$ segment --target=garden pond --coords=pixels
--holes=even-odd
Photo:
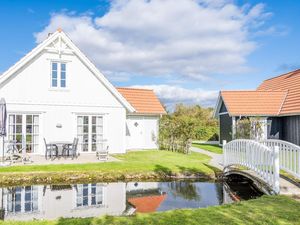
[[[172,210],[182,208],[200,208],[231,203],[235,201],[252,199],[263,195],[252,184],[246,181],[236,182],[215,182],[182,180],[177,181],[159,182],[131,182],[99,183],[60,185],[40,185],[9,187],[4,187],[0,188],[0,215],[2,220],[21,220],[46,219],[56,219],[62,217],[66,218],[75,217],[97,217],[103,215],[131,215],[137,213],[145,213]]]

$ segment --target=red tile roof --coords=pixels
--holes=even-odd
[[[166,111],[153,91],[153,90],[144,89],[130,88],[117,88],[117,89],[123,96],[135,109],[137,113],[144,114],[166,114]]]
[[[153,196],[137,197],[129,198],[128,201],[130,203],[136,208],[136,212],[144,213],[155,212],[160,205],[165,199],[166,198],[166,194],[162,194],[164,195]]]
[[[222,91],[221,94],[223,100],[228,111],[231,116],[239,116],[246,115],[261,116],[263,115],[274,116],[279,114],[281,107],[286,97],[287,93],[286,91]]]
[[[257,90],[272,91],[276,90],[287,91],[288,93],[286,98],[282,106],[280,113],[280,115],[295,114],[300,114],[300,69],[266,80],[259,86]]]

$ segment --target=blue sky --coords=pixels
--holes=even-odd
[[[264,79],[295,69],[300,68],[299,46],[300,34],[300,1],[288,0],[283,1],[261,0],[240,1],[224,0],[183,0],[179,2],[154,0],[150,1],[120,0],[108,1],[102,0],[65,0],[39,1],[31,0],[23,1],[11,0],[7,1],[3,0],[0,7],[1,34],[0,71],[1,74],[45,38],[47,33],[61,27],[79,47],[116,86],[129,86],[153,88],[166,105],[170,107],[177,103],[182,102],[189,104],[200,104],[206,106],[214,106],[218,90],[239,89],[254,89]]]

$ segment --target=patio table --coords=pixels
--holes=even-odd
[[[64,144],[65,145],[72,145],[73,143],[69,141],[51,141],[53,142],[49,142],[49,144],[56,145],[58,148],[57,157],[58,157],[62,156],[62,152]]]

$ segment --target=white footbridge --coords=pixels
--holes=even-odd
[[[298,146],[288,142],[280,140],[275,140],[271,139],[258,142],[258,141],[242,139],[237,139],[228,143],[224,142],[223,145],[224,171],[224,175],[237,174],[245,175],[257,181],[260,185],[269,190],[268,192],[272,194],[277,194],[300,195],[300,188],[294,183],[285,179],[280,178],[280,170],[300,180],[300,146]]]

